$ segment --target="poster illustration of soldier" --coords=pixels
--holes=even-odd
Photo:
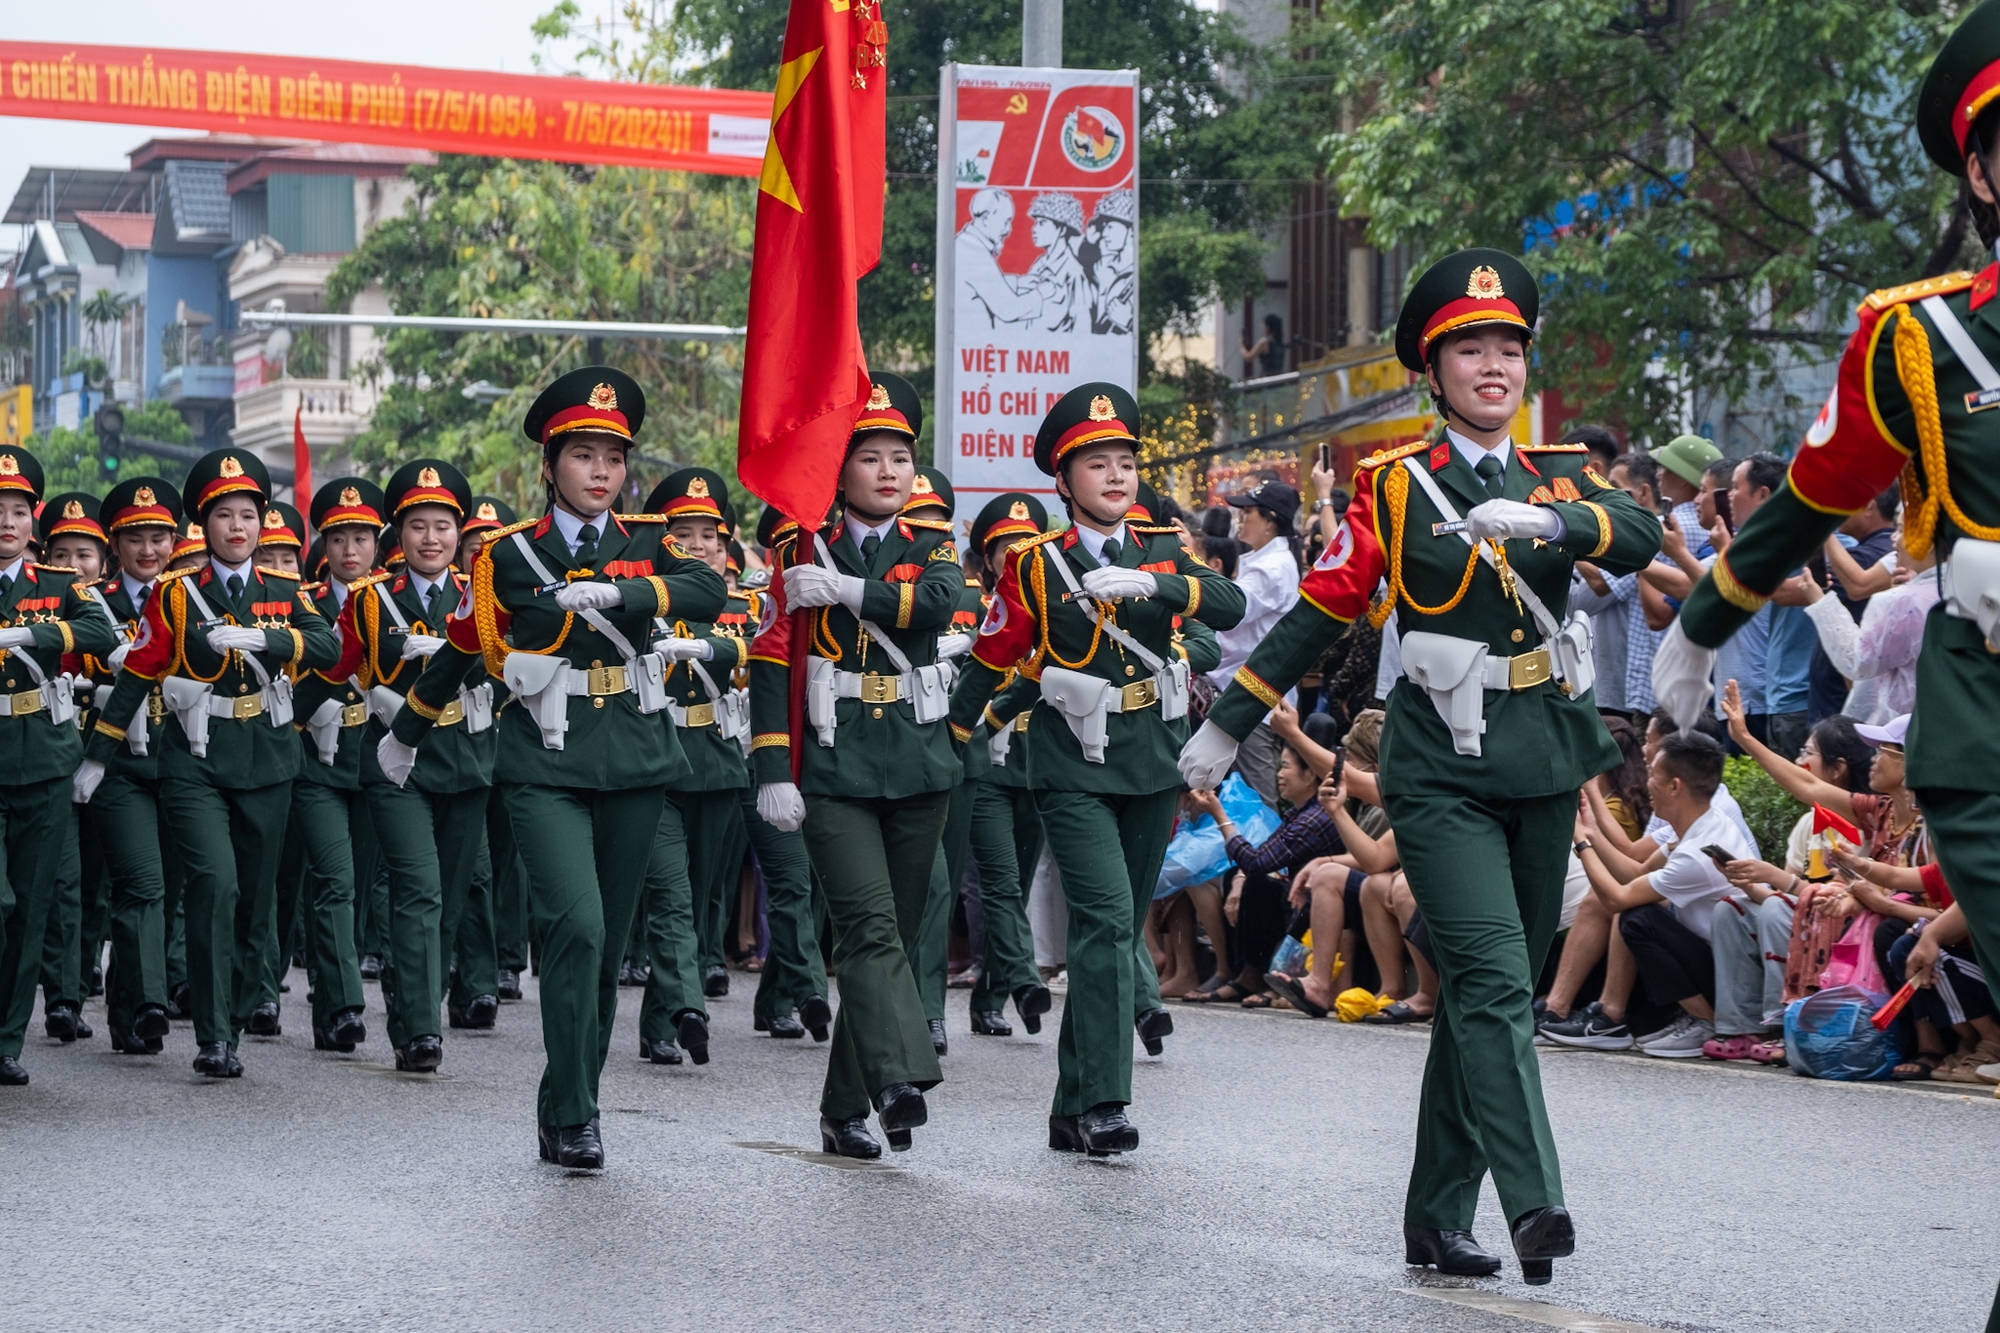
[[[1052,496],[1052,487],[1032,464],[1032,442],[1042,414],[1068,387],[1091,378],[1137,386],[1137,80],[1135,71],[1032,70],[953,66],[944,70],[939,203],[937,460],[974,511],[982,495],[1017,488]]]

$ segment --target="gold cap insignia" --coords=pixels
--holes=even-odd
[[[244,476],[244,470],[240,461],[233,456],[224,456],[219,465],[219,476],[223,478],[232,478]]]
[[[17,458],[11,453],[0,454],[0,476],[20,476],[20,470]]]
[[[872,387],[870,396],[866,405],[868,410],[879,410],[891,407],[891,399],[886,386],[876,382]]]
[[[338,503],[344,506],[358,506],[363,502],[357,487],[349,486],[343,489],[339,496]]]
[[[918,494],[933,495],[935,492],[932,484],[928,477],[920,473],[915,477],[912,487],[912,494]]]
[[[156,502],[155,492],[148,486],[141,486],[135,491],[133,500],[136,505],[145,506],[153,506]]]
[[[282,529],[285,525],[286,521],[282,513],[275,508],[266,509],[262,525],[266,529]]]
[[[437,487],[441,485],[441,478],[434,468],[426,467],[421,469],[418,478],[418,485],[425,487]]]
[[[601,410],[615,410],[619,407],[615,391],[609,384],[599,383],[592,390],[587,401],[588,407]]]
[[[205,537],[201,525],[196,523],[188,523],[186,535],[191,541],[204,541]]]
[[[476,517],[482,520],[498,522],[498,515],[495,506],[491,503],[481,503],[477,509]]]
[[[1096,395],[1090,402],[1088,413],[1089,419],[1093,421],[1105,421],[1115,419],[1116,414],[1112,403],[1107,395]]]
[[[1009,517],[1016,520],[1026,520],[1031,516],[1026,501],[1016,501],[1010,506]]]
[[[1466,296],[1478,299],[1497,299],[1506,296],[1499,274],[1492,266],[1481,265],[1473,269],[1469,277]]]
[[[710,497],[710,490],[704,478],[697,476],[689,481],[686,493],[688,498],[699,499]]]
[[[80,502],[76,500],[71,500],[66,503],[63,513],[63,519],[80,519],[85,516],[83,508]]]

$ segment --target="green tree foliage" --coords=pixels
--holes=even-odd
[[[1743,810],[1745,821],[1756,840],[1763,859],[1782,865],[1791,830],[1808,807],[1786,792],[1755,760],[1743,754],[1725,759],[1724,782]]]
[[[412,168],[418,192],[403,215],[376,228],[331,276],[327,294],[337,308],[377,281],[398,313],[737,324],[745,320],[752,222],[750,182],[696,180],[679,173],[448,156],[433,167]],[[368,431],[355,442],[358,462],[381,476],[418,453],[445,458],[465,468],[474,485],[536,512],[542,503],[538,453],[519,431],[526,407],[550,378],[585,362],[591,351],[583,339],[400,330],[385,338],[377,372],[386,386]],[[633,472],[637,500],[673,464],[695,462],[732,469],[741,350],[734,344],[605,341],[600,356],[632,374],[648,392],[648,411]],[[482,381],[508,391],[490,405],[464,396],[463,389]]]
[[[78,490],[100,495],[104,488],[99,477],[99,451],[96,431],[88,422],[80,429],[53,427],[31,447],[44,466],[46,495]],[[156,399],[125,410],[125,438],[185,445],[193,444],[193,433],[175,409],[166,400]],[[185,477],[187,465],[126,450],[124,469],[133,475],[150,474],[178,482]]]
[[[1378,243],[1409,242],[1422,260],[1474,242],[1518,251],[1533,236],[1532,267],[1543,282],[1541,372],[1575,402],[1654,433],[1685,385],[1732,396],[1773,387],[1784,366],[1832,356],[1865,291],[1956,266],[1967,241],[1962,200],[1923,155],[1911,126],[1916,89],[1933,54],[1965,5],[1928,0],[1758,0],[1755,4],[1703,5],[1683,0],[1330,0],[1312,40],[1338,64],[1338,89],[1357,113],[1350,130],[1325,140],[1350,213],[1367,216]]]

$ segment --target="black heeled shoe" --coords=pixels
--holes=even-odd
[[[519,973],[512,969],[503,968],[498,972],[497,997],[503,1001],[518,1001],[523,997]]]
[[[1147,1054],[1156,1058],[1163,1053],[1165,1037],[1171,1035],[1174,1029],[1171,1014],[1164,1008],[1153,1008],[1138,1014],[1135,1019],[1135,1028]]]
[[[133,1021],[131,1035],[148,1042],[157,1042],[169,1035],[171,1028],[168,1013],[164,1006],[154,1004],[142,1005]]]
[[[582,1170],[602,1170],[605,1164],[605,1156],[600,1135],[598,1119],[594,1118],[584,1125],[562,1127],[538,1126],[538,1136],[541,1160],[567,1169]]]
[[[1529,1285],[1543,1285],[1552,1281],[1552,1260],[1571,1256],[1576,1248],[1573,1221],[1564,1206],[1553,1205],[1531,1210],[1515,1220],[1511,1229],[1512,1241],[1522,1268],[1523,1281]]]
[[[936,1055],[941,1059],[948,1055],[948,1039],[943,1019],[928,1019],[928,1028]]]
[[[1433,1267],[1442,1274],[1482,1277],[1497,1274],[1503,1265],[1501,1259],[1484,1250],[1468,1230],[1443,1230],[1405,1224],[1406,1264],[1421,1267]]]
[[[970,1016],[970,1030],[973,1035],[1006,1036],[1013,1036],[1013,1028],[1005,1021],[1002,1010],[972,1010]]]
[[[711,965],[704,970],[703,979],[703,993],[706,998],[725,998],[729,992],[730,980],[726,968],[720,965]]]
[[[1050,1132],[1049,1145],[1052,1150],[1087,1153],[1090,1157],[1101,1158],[1135,1150],[1139,1143],[1139,1132],[1126,1116],[1123,1104],[1103,1103],[1079,1115],[1051,1115],[1049,1121]]]
[[[398,1071],[424,1073],[436,1072],[442,1061],[442,1044],[440,1036],[427,1034],[413,1038],[407,1046],[395,1052],[395,1064]]]
[[[911,1130],[927,1123],[927,1105],[921,1091],[910,1083],[896,1083],[883,1088],[878,1099],[879,1120],[891,1152],[908,1151],[912,1143]]]
[[[773,1039],[803,1039],[806,1035],[806,1028],[798,1019],[790,1015],[780,1015],[769,1019],[764,1028]]]
[[[681,1014],[676,1022],[678,1043],[695,1065],[705,1065],[709,1060],[709,1029],[706,1017],[693,1009]]]
[[[76,1007],[64,1002],[59,1002],[45,1009],[45,1032],[48,1037],[66,1044],[74,1043],[78,1036],[79,1015]]]
[[[677,1048],[672,1040],[664,1038],[649,1040],[642,1037],[640,1045],[640,1058],[660,1065],[678,1066],[682,1064],[684,1059],[682,1052]]]
[[[250,1035],[267,1038],[282,1036],[279,1005],[274,1002],[266,1002],[256,1006],[249,1017],[244,1030]]]
[[[817,1044],[828,1040],[833,1017],[831,1006],[824,996],[815,995],[810,997],[798,1008],[798,1018]]]
[[[1052,994],[1045,984],[1036,982],[1017,987],[1012,993],[1017,1012],[1027,1033],[1031,1035],[1038,1034],[1041,1028],[1041,1018],[1052,1009]]]
[[[822,1116],[820,1124],[823,1151],[836,1156],[865,1160],[880,1159],[882,1148],[869,1132],[865,1118],[836,1121]]]

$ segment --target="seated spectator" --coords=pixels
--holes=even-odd
[[[2000,1083],[2000,1020],[1996,1020],[1993,1000],[1969,941],[1969,928],[1955,902],[1935,917],[1907,928],[1889,949],[1889,979],[1899,987],[1908,979],[1917,982],[1911,1008],[1917,1010],[1920,1022],[1936,1031],[1953,1031],[1959,1040],[1958,1052],[1946,1058],[1931,1050],[1922,1050],[1905,1064],[1926,1069],[1932,1079],[1963,1083]],[[1903,1074],[1904,1064],[1891,1077],[1922,1077]]]
[[[1330,774],[1321,781],[1317,803],[1335,826],[1347,854],[1319,859],[1294,878],[1290,899],[1292,908],[1309,910],[1313,948],[1309,970],[1303,978],[1276,971],[1266,974],[1267,985],[1309,1016],[1322,1017],[1333,1007],[1334,997],[1353,984],[1354,936],[1363,922],[1362,893],[1370,878],[1387,879],[1399,864],[1393,831],[1384,831],[1378,838],[1364,830],[1349,811],[1344,778]],[[1399,936],[1385,958],[1378,954],[1377,967],[1385,984],[1392,975],[1401,983],[1403,950]],[[1337,953],[1345,960],[1337,972],[1334,965]]]
[[[1161,995],[1167,999],[1186,999],[1204,985],[1197,959],[1198,933],[1207,937],[1216,965],[1208,981],[1211,988],[1221,986],[1236,974],[1229,953],[1230,939],[1223,911],[1221,881],[1212,878],[1186,885],[1181,891],[1157,895],[1148,912],[1144,930],[1146,944],[1153,957]],[[1203,808],[1184,790],[1176,815],[1176,836],[1199,818]]]
[[[1546,997],[1538,1002],[1537,1026],[1569,1021],[1577,1000],[1601,965],[1606,965],[1614,915],[1587,889],[1587,885],[1565,933],[1559,937],[1556,973]],[[1653,812],[1646,791],[1649,753],[1643,740],[1629,722],[1617,718],[1607,720],[1607,728],[1622,752],[1621,764],[1589,784],[1609,817],[1628,840],[1641,838]]]
[[[1619,917],[1619,934],[1632,954],[1639,978],[1650,995],[1678,1004],[1683,1013],[1665,1028],[1635,1041],[1644,1053],[1669,1059],[1701,1055],[1703,1044],[1714,1037],[1714,972],[1710,920],[1731,887],[1709,847],[1721,848],[1723,861],[1757,855],[1754,841],[1712,801],[1721,783],[1723,747],[1704,735],[1691,733],[1668,736],[1660,742],[1650,767],[1649,794],[1656,815],[1668,823],[1674,840],[1663,867],[1622,880],[1605,854],[1596,846],[1593,828],[1578,820],[1579,853],[1595,895]]]

